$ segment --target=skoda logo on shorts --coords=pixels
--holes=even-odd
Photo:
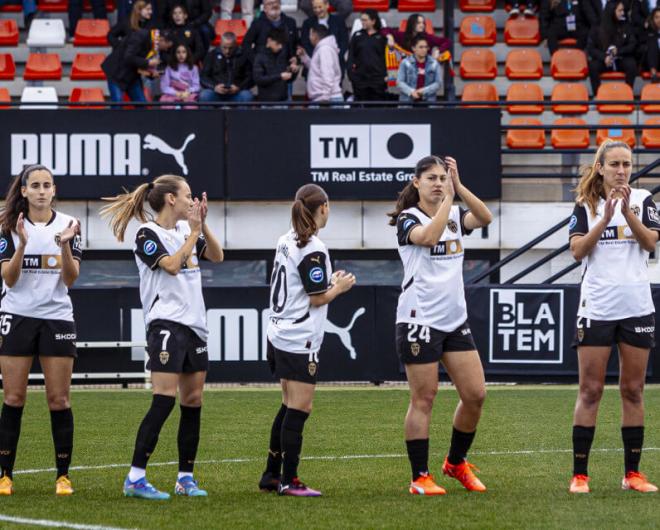
[[[319,283],[323,281],[324,277],[324,273],[322,268],[320,267],[315,267],[310,270],[309,275],[309,277],[313,283]]]
[[[156,252],[157,248],[157,244],[152,240],[147,240],[144,244],[143,248],[144,252],[147,256],[151,256],[152,255]]]
[[[6,239],[5,238],[1,238],[0,241],[0,253],[3,253],[7,249],[8,243]]]

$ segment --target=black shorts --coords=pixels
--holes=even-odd
[[[416,324],[400,323],[396,324],[396,349],[402,364],[424,364],[438,362],[441,358],[444,352],[465,351],[477,350],[467,320],[453,332],[443,332],[430,327]]]
[[[155,320],[150,323],[147,332],[147,352],[150,357],[146,367],[153,372],[182,373],[190,373],[208,370],[209,361],[207,344],[189,327],[172,321],[164,320]]]
[[[318,353],[300,354],[286,352],[278,349],[268,339],[267,344],[267,359],[272,375],[278,379],[292,380],[310,384],[316,384],[319,365]]]
[[[0,355],[17,356],[32,356],[77,357],[76,346],[77,336],[75,322],[62,320],[41,319],[7,313],[0,313]]]
[[[655,346],[655,315],[653,313],[645,316],[609,321],[588,319],[584,317],[577,317],[575,338],[572,347],[576,348],[583,346],[610,346],[620,343],[624,343],[639,348],[650,349]]]

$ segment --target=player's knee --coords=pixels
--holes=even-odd
[[[47,401],[49,410],[53,411],[64,410],[70,408],[70,401],[68,395],[47,395]]]
[[[25,405],[26,397],[26,392],[9,392],[5,389],[4,396],[4,403],[12,407],[21,407]]]
[[[437,388],[430,388],[422,391],[417,392],[413,395],[412,400],[413,407],[424,412],[430,412],[433,406],[434,401],[437,394]]]
[[[590,384],[584,384],[580,386],[580,398],[582,402],[585,406],[597,406],[602,398],[603,390],[603,385],[599,383],[592,383]]]
[[[463,400],[464,404],[466,404],[474,408],[482,409],[482,408],[486,398],[486,389],[482,388],[474,391],[469,394],[466,399]]]
[[[202,407],[202,398],[203,394],[202,390],[196,391],[188,392],[185,396],[181,396],[181,405],[189,407]]]
[[[621,384],[620,391],[622,400],[634,405],[640,405],[643,401],[643,386],[640,382],[640,384]]]

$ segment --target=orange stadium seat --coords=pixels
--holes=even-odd
[[[68,8],[68,0],[39,0],[37,4],[38,6],[38,10],[44,12],[67,12]]]
[[[23,7],[19,4],[15,5],[11,4],[13,5],[0,5],[0,12],[15,12],[17,13],[23,11]]]
[[[471,15],[464,18],[460,24],[459,40],[462,45],[471,45],[490,46],[495,44],[496,40],[496,28],[494,19],[486,15]]]
[[[353,12],[361,12],[367,9],[373,9],[380,12],[385,12],[389,10],[389,0],[353,0]]]
[[[625,80],[625,74],[622,72],[603,72],[604,73],[600,74],[600,80],[614,80],[618,81],[621,80]]]
[[[506,140],[507,146],[512,149],[543,149],[545,146],[545,131],[542,129],[533,129],[527,130],[523,129],[507,130]],[[510,121],[510,125],[542,125],[541,120],[534,118],[514,118]]]
[[[542,61],[539,51],[532,49],[523,49],[519,50],[511,50],[507,56],[505,66],[505,73],[508,79],[540,79],[543,75],[543,68]]]
[[[573,47],[577,46],[577,39],[571,38],[567,38],[560,40],[558,43],[559,47]]]
[[[583,149],[588,147],[590,142],[588,129],[553,129],[551,132],[551,142],[553,147],[557,149]],[[553,125],[586,125],[585,120],[578,118],[558,118]]]
[[[643,129],[642,134],[642,141],[643,145],[647,148],[660,148],[660,129]],[[646,121],[644,125],[651,125],[660,126],[660,118],[654,117]]]
[[[596,142],[599,146],[605,139],[609,138],[616,141],[621,141],[627,143],[631,148],[631,149],[635,147],[636,142],[634,130],[621,128],[618,126],[625,125],[632,125],[632,123],[629,119],[620,117],[611,117],[607,118],[602,118],[598,124],[607,128],[598,128],[596,136]]]
[[[436,10],[436,0],[399,0],[397,10],[400,12],[432,12]]]
[[[587,88],[584,84],[578,83],[558,83],[553,88],[551,97],[551,101],[589,101],[589,96]],[[583,114],[588,112],[588,104],[557,104],[552,106],[552,109],[555,114]]]
[[[493,51],[488,49],[466,49],[462,54],[460,62],[460,74],[463,79],[494,79],[497,75],[497,68],[496,57]]]
[[[490,101],[497,102],[499,98],[498,97],[497,89],[495,85],[490,83],[468,83],[463,88],[461,99],[463,102],[478,101]],[[477,108],[497,108],[497,105],[463,105],[464,107]]]
[[[95,88],[84,88],[74,87],[71,91],[69,98],[70,103],[94,102],[92,103],[100,102],[104,102],[105,100],[102,89],[97,87]],[[85,107],[69,107],[76,109],[84,108],[89,109],[100,109],[105,108],[102,106],[89,106]]]
[[[426,33],[430,34],[434,34],[434,31],[433,24],[430,18],[426,17],[425,18],[425,29]],[[406,27],[407,23],[407,19],[402,19],[400,22],[399,27],[399,31],[404,32],[405,32]]]
[[[0,80],[14,80],[16,70],[12,54],[0,54]]]
[[[544,98],[543,91],[540,85],[531,83],[512,83],[508,88],[506,97],[507,101],[543,101]],[[544,111],[544,106],[540,104],[531,105],[510,105],[506,108],[510,114],[540,114]]]
[[[107,11],[110,12],[115,11],[116,7],[114,0],[105,0],[105,6]],[[90,12],[92,11],[91,2],[88,0],[83,0],[83,8],[85,12]]]
[[[632,88],[624,82],[613,82],[609,83],[602,83],[599,87],[595,97],[595,101],[612,101],[616,100],[627,101],[632,101],[634,97]],[[601,104],[597,105],[598,111],[602,113],[610,113],[627,114],[632,112],[634,107],[632,103],[627,104],[617,104],[605,105]]]
[[[19,41],[19,33],[17,24],[14,19],[2,19],[0,22],[0,46],[17,46]]]
[[[495,0],[460,0],[459,3],[460,10],[464,12],[490,12],[494,11],[496,3]]]
[[[110,26],[108,20],[102,19],[80,19],[76,26],[74,37],[74,46],[108,46],[107,35],[110,29]]]
[[[539,44],[540,40],[540,33],[538,18],[518,17],[509,18],[505,24],[504,33],[505,43],[510,46],[516,45],[535,46]]]
[[[640,98],[642,110],[647,113],[660,113],[660,84],[656,83],[651,84],[646,84],[642,89]],[[656,101],[656,103],[644,103],[647,101]]]
[[[9,102],[11,101],[11,97],[9,92],[7,88],[1,87],[0,88],[0,102]],[[0,109],[6,109],[10,107],[5,105],[0,105]]]
[[[105,74],[101,68],[101,65],[105,58],[105,54],[87,54],[77,53],[73,62],[70,76],[72,80],[103,80],[106,78]]]
[[[238,45],[242,44],[244,37],[247,32],[247,26],[245,21],[241,19],[225,20],[217,19],[215,23],[215,30],[216,36],[213,43],[216,47],[219,45],[222,34],[228,32],[232,32],[236,35]]]
[[[59,80],[62,76],[62,66],[59,54],[53,53],[30,53],[25,68],[23,78],[26,80]]]
[[[561,80],[580,80],[586,78],[588,72],[588,68],[586,55],[583,50],[566,48],[557,50],[552,56],[551,61],[551,74],[554,79]]]

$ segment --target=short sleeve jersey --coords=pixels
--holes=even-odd
[[[614,216],[591,253],[582,260],[582,280],[578,316],[596,320],[616,320],[649,314],[655,311],[648,277],[647,264],[649,253],[642,248],[636,240],[621,211],[621,202],[617,201]],[[660,231],[660,216],[649,192],[641,189],[631,189],[630,208],[646,227],[652,230]],[[569,223],[569,238],[587,234],[603,217],[605,200],[601,198],[598,204],[595,217],[591,215],[588,206],[576,204],[574,211]]]
[[[24,225],[28,238],[24,253],[20,277],[12,287],[3,286],[0,311],[34,318],[73,321],[73,309],[67,288],[63,281],[61,273],[62,263],[62,252],[56,241],[56,235],[68,227],[75,218],[53,210],[51,219],[46,223],[35,223],[26,217]],[[0,234],[0,263],[11,260],[19,243],[19,236],[13,230],[10,234],[4,233]],[[78,235],[68,242],[74,259],[80,261],[82,257],[81,239]]]
[[[445,332],[455,331],[467,318],[462,271],[464,257],[463,236],[470,233],[464,226],[465,215],[470,211],[452,205],[449,215],[447,225],[437,244],[430,248],[413,244],[409,239],[411,231],[418,226],[426,226],[433,219],[418,207],[412,207],[403,211],[397,220],[398,251],[404,266],[404,277],[398,303],[396,322],[423,325]]]
[[[297,247],[297,234],[292,230],[279,238],[271,280],[270,301],[270,317],[267,332],[268,338],[275,347],[283,351],[298,354],[307,354],[319,351],[323,340],[325,321],[327,317],[327,305],[315,307],[310,304],[310,295],[320,294],[328,290],[332,273],[330,260],[326,245],[314,235],[303,248]]]
[[[174,254],[183,246],[191,231],[187,221],[178,221],[174,229],[166,229],[151,221],[140,226],[136,234],[134,251],[140,277],[140,295],[147,328],[152,321],[160,319],[172,321],[189,327],[205,342],[208,337],[205,306],[202,293],[201,273],[198,260],[203,257],[207,245],[201,234],[191,254],[178,274],[173,275],[158,266],[163,258]]]

